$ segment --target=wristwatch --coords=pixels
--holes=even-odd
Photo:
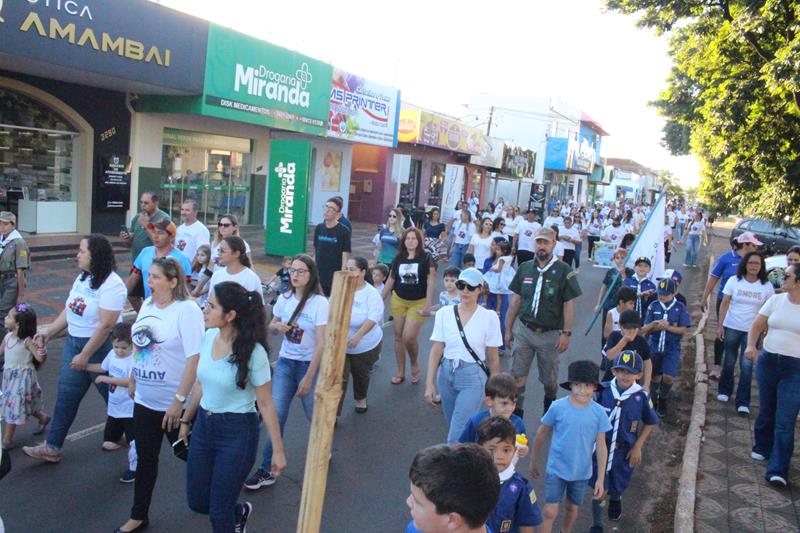
[[[176,392],[175,397],[179,402],[184,403],[186,400],[186,396],[181,395],[177,393]]]
[[[568,330],[561,330],[561,335],[571,336],[572,332]]]

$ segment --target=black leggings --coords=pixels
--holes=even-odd
[[[594,253],[594,249],[595,243],[596,243],[600,240],[600,236],[589,236],[587,237],[588,241],[588,247],[587,251],[589,259],[593,258]]]
[[[178,438],[178,429],[168,431],[164,431],[161,426],[165,412],[152,410],[137,403],[134,406],[134,430],[138,459],[136,479],[134,489],[134,500],[130,518],[134,520],[147,520],[153,492],[158,473],[159,455],[164,435],[172,445]]]
[[[575,250],[564,250],[564,252],[563,261],[567,264],[571,266],[575,257]]]

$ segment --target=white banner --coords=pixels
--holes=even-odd
[[[664,235],[665,217],[665,196],[662,192],[648,217],[628,255],[627,265],[633,267],[636,259],[643,256],[649,258],[652,266],[650,276],[653,281],[664,276],[665,267]]]
[[[392,162],[391,181],[395,183],[407,184],[409,181],[411,161],[411,156],[409,155],[394,154]]]
[[[465,167],[459,165],[447,164],[446,167],[443,187],[442,210],[441,208],[442,221],[448,223],[453,217],[456,204],[461,199],[462,189],[464,182],[464,175]]]

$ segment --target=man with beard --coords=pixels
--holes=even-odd
[[[507,324],[513,325],[506,330],[505,345],[512,346],[512,373],[519,388],[517,403],[517,414],[522,417],[525,391],[531,364],[536,356],[539,373],[539,381],[545,386],[544,413],[557,396],[559,354],[567,350],[572,332],[574,309],[574,299],[582,294],[576,275],[568,265],[552,255],[555,245],[555,233],[552,229],[544,227],[538,230],[535,237],[535,248],[536,260],[521,264],[509,286],[512,294],[508,310]]]

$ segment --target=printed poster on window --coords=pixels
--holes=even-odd
[[[399,90],[378,84],[364,78],[334,67],[330,99],[330,105],[327,136],[354,142],[396,148],[400,98]]]
[[[323,156],[318,164],[318,174],[322,179],[320,187],[321,191],[340,191],[343,153],[339,151],[327,150],[322,151]]]

